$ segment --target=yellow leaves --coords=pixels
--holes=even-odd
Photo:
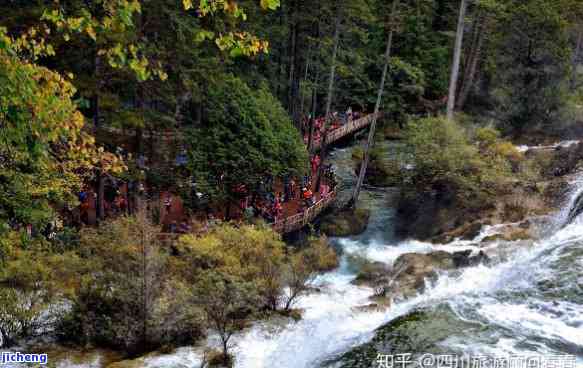
[[[66,20],[66,24],[68,28],[72,30],[79,31],[81,30],[81,26],[84,21],[84,18],[78,17],[72,17],[74,18],[69,18]]]
[[[168,77],[168,74],[161,69],[157,69],[156,68],[155,73],[159,78],[162,81],[166,81]]]
[[[100,165],[103,172],[115,173],[118,174],[128,169],[127,168],[120,157],[112,153],[108,152],[103,152],[100,146],[101,153],[100,160]]]
[[[185,10],[190,10],[193,6],[192,0],[183,0],[183,6]]]
[[[94,28],[90,25],[86,27],[85,32],[95,41],[97,41],[97,35]]]
[[[263,9],[276,10],[280,5],[280,0],[260,0],[260,5]]]
[[[102,25],[103,29],[108,30],[112,28],[113,23],[113,19],[110,17],[104,17],[104,18],[102,21]]]
[[[235,33],[231,32],[225,35],[220,35],[215,41],[218,48],[222,51],[229,51],[231,57],[237,57],[242,55],[247,56],[253,56],[263,52],[267,53],[269,45],[267,41],[263,41],[252,35],[246,32],[237,32]]]

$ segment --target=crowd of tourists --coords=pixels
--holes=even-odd
[[[334,189],[335,181],[331,165],[326,165],[321,172],[322,176],[316,189],[315,181],[320,171],[321,159],[317,152],[310,155],[310,172],[301,178],[293,177],[274,178],[270,173],[265,173],[255,189],[250,190],[243,184],[234,185],[231,191],[238,200],[235,213],[222,213],[212,210],[209,203],[201,207],[196,205],[204,195],[197,190],[196,183],[192,183],[193,211],[202,212],[197,217],[202,221],[203,231],[226,219],[252,220],[260,218],[269,223],[275,223],[287,216],[302,212],[311,207],[320,199],[326,198]],[[125,182],[109,176],[103,178],[102,217],[107,218],[130,213],[136,208],[140,199],[145,200],[149,209],[153,199],[142,181],[131,181]],[[174,233],[191,233],[194,227],[191,218],[186,214],[181,201],[179,205],[174,205],[176,195],[166,191],[159,199],[159,218],[166,231]],[[86,187],[78,193],[80,205],[74,216],[74,221],[80,224],[90,224],[95,222],[99,205],[98,186],[94,185]],[[313,140],[318,141],[323,137],[325,126],[325,117],[320,117],[312,120],[310,116],[302,118],[302,130],[306,144],[308,143],[308,136],[313,123]],[[360,117],[360,113],[354,111],[349,107],[345,113],[333,112],[330,117],[330,130],[337,129],[353,120]],[[133,161],[123,148],[118,148],[115,153],[135,163],[135,168],[144,176],[150,169],[147,157],[141,153]],[[183,149],[178,153],[173,161],[173,165],[180,169],[188,164],[187,152]]]
[[[313,124],[312,142],[319,142],[323,137],[325,133],[325,128],[326,120],[325,116],[314,118],[314,120],[310,114],[301,118],[301,127],[304,143],[309,146],[310,134]],[[354,120],[361,118],[361,113],[357,111],[353,111],[349,106],[345,113],[334,112],[330,114],[329,132],[338,129]]]

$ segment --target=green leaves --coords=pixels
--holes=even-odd
[[[252,188],[267,171],[277,175],[288,173],[300,173],[307,162],[307,152],[297,132],[278,101],[265,88],[253,92],[242,80],[224,74],[219,82],[210,88],[208,99],[205,103],[208,113],[208,122],[194,130],[191,138],[192,173],[200,178],[200,183],[207,183],[205,190],[224,195],[228,195],[232,185],[242,183]],[[217,185],[220,176],[226,185]]]
[[[275,10],[280,7],[280,0],[260,0],[261,7],[264,9]]]

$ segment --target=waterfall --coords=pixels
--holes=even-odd
[[[572,197],[571,202],[568,208],[567,216],[564,222],[563,226],[566,226],[572,223],[583,211],[583,188],[579,188],[575,191],[575,195]]]

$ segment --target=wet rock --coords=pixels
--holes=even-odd
[[[478,222],[474,222],[474,223],[469,224],[463,231],[460,235],[462,240],[471,240],[477,237],[482,229],[483,225],[482,224]]]
[[[437,186],[431,191],[415,192],[402,191],[397,205],[397,214],[395,226],[396,234],[401,237],[423,240],[429,240],[436,243],[447,243],[458,237],[464,236],[468,239],[480,232],[482,220],[495,208],[495,203],[480,196],[461,197],[455,187],[445,185]]]
[[[366,285],[374,287],[380,283],[387,275],[390,271],[389,266],[381,262],[374,262],[372,263],[366,263],[361,266],[358,274],[354,280],[353,279],[353,284],[358,285]]]
[[[568,195],[571,188],[567,179],[568,178],[559,178],[546,183],[542,190],[543,196],[547,202],[552,207],[559,207],[563,205]]]
[[[401,354],[412,354],[412,361],[417,361],[424,353],[445,354],[440,344],[453,334],[478,334],[483,327],[478,323],[468,322],[456,317],[455,313],[449,307],[440,307],[436,309],[427,309],[415,310],[403,316],[399,317],[380,327],[375,332],[375,336],[368,342],[352,349],[333,361],[336,364],[322,365],[327,367],[331,366],[347,368],[369,368],[376,365],[372,364],[378,354],[394,355]]]
[[[480,221],[477,221],[464,225],[452,231],[436,236],[431,239],[432,243],[437,244],[446,244],[452,242],[457,239],[466,240],[471,240],[477,237],[480,233],[484,225]]]
[[[485,253],[481,252],[477,256],[472,256],[470,250],[458,252],[450,253],[443,251],[439,251],[426,254],[409,253],[399,256],[395,262],[391,277],[392,283],[391,288],[391,292],[406,298],[424,290],[426,279],[433,279],[439,270],[451,270],[463,267],[475,266],[480,263],[488,263],[489,259]]]
[[[320,230],[329,236],[343,237],[362,234],[366,230],[370,216],[370,211],[367,209],[360,209],[358,208],[354,210],[346,210],[330,214],[323,219],[320,225]]]
[[[510,242],[522,240],[529,240],[533,238],[533,236],[529,228],[524,228],[520,226],[516,227],[508,227],[504,229],[501,233],[491,235],[486,237],[482,239],[481,243],[489,243],[497,241],[506,241]]]
[[[454,263],[456,268],[467,267],[475,266],[479,264],[488,264],[490,261],[489,257],[481,250],[476,256],[471,256],[471,250],[466,251],[458,252],[453,253],[453,257]]]
[[[579,164],[583,159],[583,142],[565,147],[558,146],[555,150],[555,154],[548,168],[548,174],[554,176],[563,176],[572,173],[577,169]]]
[[[447,270],[455,268],[453,257],[450,253],[440,251],[427,254],[408,253],[399,256],[395,262],[392,277],[391,293],[407,298],[413,296],[418,292],[424,291],[425,285],[425,280],[434,278],[437,274],[437,270]]]
[[[353,307],[352,310],[356,312],[380,312],[384,311],[388,308],[390,303],[386,302],[387,303],[380,303],[382,304],[376,303],[372,303],[365,305]]]
[[[305,310],[300,308],[293,308],[295,309],[283,310],[279,311],[279,312],[282,316],[291,318],[292,319],[297,322],[298,321],[302,319],[303,314]]]
[[[522,222],[519,225],[520,228],[523,229],[528,229],[532,226],[532,222],[530,220],[526,220]]]

